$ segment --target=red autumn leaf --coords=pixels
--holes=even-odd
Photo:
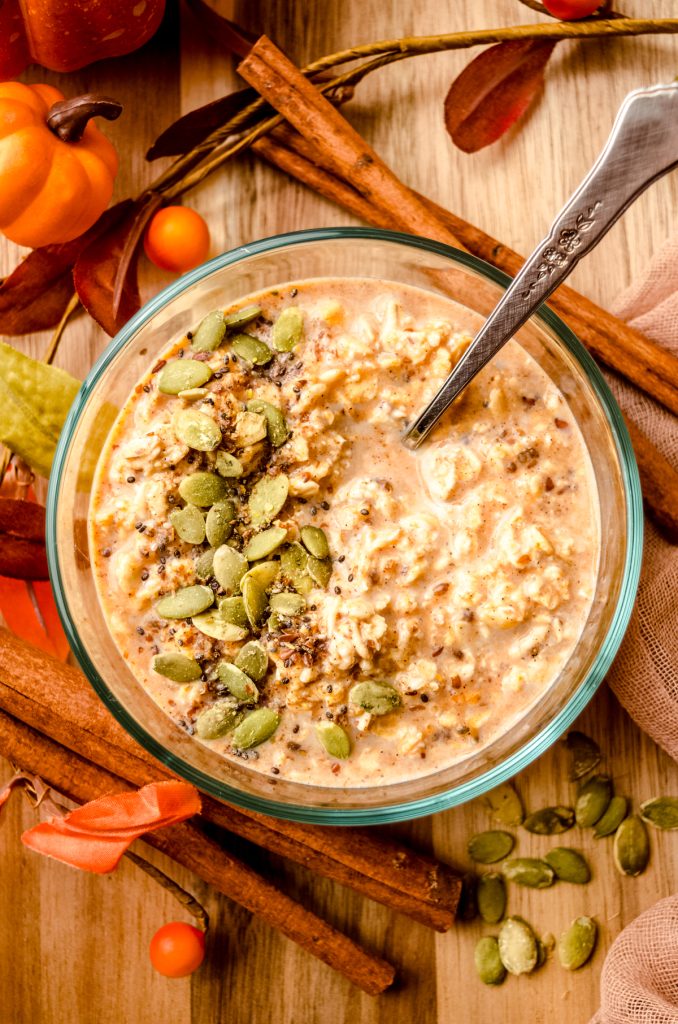
[[[536,97],[543,84],[545,68],[555,46],[556,42],[526,39],[499,43],[484,50],[468,64],[452,84],[445,100],[445,125],[454,143],[464,152],[472,153],[496,141],[524,114]]]
[[[246,88],[229,94],[191,111],[181,117],[168,126],[158,137],[146,153],[146,159],[150,161],[163,157],[188,153],[214,131],[227,122],[257,98],[258,94],[254,89]],[[242,123],[242,129],[246,129],[263,115],[263,111]]]
[[[20,580],[46,580],[48,576],[45,542],[45,508],[37,503],[32,501],[0,497],[0,575]]]
[[[203,0],[188,0],[188,4],[197,19],[205,28],[212,39],[233,53],[241,57],[246,56],[257,38],[253,35],[222,15]]]

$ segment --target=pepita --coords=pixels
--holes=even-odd
[[[267,438],[267,425],[266,418],[261,414],[248,411],[242,411],[237,414],[232,433],[232,439],[235,445],[240,448],[245,448],[253,446]]]
[[[246,361],[252,364],[260,366],[265,365],[271,361],[274,354],[265,342],[248,334],[240,333],[233,336],[231,343],[234,352]]]
[[[197,717],[195,724],[197,735],[202,739],[217,739],[232,731],[243,718],[243,714],[239,710],[237,702],[231,698],[222,698],[200,712]]]
[[[235,666],[256,682],[260,681],[266,674],[268,668],[269,658],[267,651],[260,642],[253,640],[243,646],[238,653],[235,659]]]
[[[266,557],[274,552],[283,542],[287,536],[287,530],[281,527],[271,527],[253,536],[244,549],[244,555],[250,561],[254,561]]]
[[[209,579],[212,575],[215,550],[213,547],[199,554],[195,564],[195,571],[198,579],[205,580]]]
[[[300,614],[306,609],[306,601],[300,594],[285,592],[281,592],[271,596],[269,603],[270,607],[272,613],[277,613],[283,616],[295,616]]]
[[[349,736],[343,728],[337,724],[329,721],[317,724],[315,728],[316,733],[322,745],[329,755],[337,759],[345,759],[349,757],[351,750],[351,744]]]
[[[181,509],[175,509],[169,516],[170,521],[178,537],[184,542],[195,545],[200,544],[204,541],[206,533],[205,520],[203,515],[195,505],[187,505]]]
[[[601,760],[601,752],[597,743],[585,734],[574,730],[569,732],[565,740],[566,746],[570,754],[570,764],[569,777],[570,781],[576,781],[584,776],[594,769]]]
[[[308,579],[308,560],[309,556],[300,543],[294,542],[288,546],[282,551],[280,563],[283,576],[287,577],[291,585],[298,590],[298,584],[305,579]]]
[[[524,819],[524,810],[520,797],[511,783],[507,782],[500,785],[488,793],[485,797],[485,802],[497,822],[510,827],[520,825]]]
[[[477,897],[479,911],[483,921],[490,924],[498,923],[503,918],[506,907],[506,889],[504,879],[500,874],[488,873],[480,876],[478,880]]]
[[[178,397],[187,401],[196,401],[209,395],[209,389],[202,387],[198,387],[196,388],[190,388],[179,392]]]
[[[644,802],[640,807],[642,818],[659,830],[673,830],[678,829],[678,797],[660,797]]]
[[[244,605],[244,599],[240,596],[231,596],[220,599],[218,603],[218,611],[224,621],[242,627],[248,627],[248,620]]]
[[[274,346],[278,351],[287,352],[291,350],[301,341],[303,334],[303,315],[299,307],[291,306],[283,310],[277,318],[272,327],[271,338]]]
[[[265,417],[267,428],[267,435],[269,440],[274,447],[280,447],[286,440],[289,435],[289,432],[284,415],[280,409],[274,405],[261,399],[252,399],[247,404],[247,410]]]
[[[216,457],[216,468],[218,473],[225,478],[240,478],[243,474],[243,467],[241,462],[233,455],[223,451],[218,451]]]
[[[648,865],[650,853],[649,838],[646,827],[640,817],[633,815],[624,820],[619,826],[614,837],[614,857],[616,866],[622,874],[633,877],[641,874]]]
[[[228,500],[215,503],[209,510],[205,523],[205,530],[208,543],[213,547],[217,548],[224,544],[231,535],[236,514],[236,508],[233,501]]]
[[[249,621],[253,629],[258,628],[263,621],[268,605],[268,599],[265,590],[249,572],[243,579],[241,585],[245,610]]]
[[[156,613],[163,618],[188,618],[202,613],[214,603],[214,593],[209,587],[199,584],[179,589],[173,593],[162,598],[155,606]]]
[[[575,819],[575,813],[572,808],[564,806],[553,806],[544,808],[527,816],[523,824],[525,829],[535,834],[550,835],[558,834],[568,830],[573,827]]]
[[[502,866],[502,871],[505,879],[512,881],[524,886],[541,889],[551,886],[555,879],[555,873],[550,865],[543,860],[536,858],[516,858],[506,861]]]
[[[328,558],[330,551],[328,541],[325,532],[321,528],[307,525],[302,527],[300,531],[301,541],[311,555],[318,559],[323,559]]]
[[[608,808],[613,795],[611,778],[607,775],[597,775],[586,781],[579,790],[575,804],[575,815],[577,824],[581,827],[592,827],[598,822]]]
[[[399,707],[401,700],[398,691],[388,684],[370,681],[366,681],[354,685],[349,692],[349,700],[375,716],[381,716],[389,713]]]
[[[158,390],[164,394],[177,395],[184,391],[203,386],[210,380],[213,371],[205,362],[188,359],[176,359],[166,363],[158,377]]]
[[[249,496],[248,504],[252,525],[257,528],[268,526],[281,510],[287,499],[289,488],[289,480],[285,474],[278,474],[274,476],[264,476],[255,484]]]
[[[512,851],[515,840],[511,834],[503,831],[491,830],[473,835],[467,844],[470,857],[478,863],[489,864],[497,862],[503,859]]]
[[[199,631],[214,639],[229,643],[240,642],[246,638],[249,632],[246,628],[225,621],[218,608],[193,617],[191,622]]]
[[[232,330],[244,326],[259,317],[262,312],[261,306],[252,304],[225,316],[225,323],[228,330]]]
[[[556,847],[544,855],[544,860],[553,870],[557,879],[575,884],[585,884],[590,881],[591,875],[589,867],[583,856],[578,852],[572,849],[564,847]]]
[[[589,959],[595,947],[597,936],[597,925],[592,918],[583,916],[576,919],[566,931],[560,936],[557,947],[560,963],[566,970],[576,970],[583,966]]]
[[[320,587],[327,587],[332,575],[332,564],[330,559],[321,559],[309,554],[307,565],[309,577]]]
[[[186,683],[196,681],[202,677],[202,669],[196,660],[180,653],[169,652],[157,655],[153,658],[152,667],[154,671],[177,683]]]
[[[241,703],[250,704],[256,704],[259,698],[259,692],[253,681],[240,669],[236,665],[229,662],[221,662],[218,666],[217,671],[220,681],[228,690],[232,696]]]
[[[245,750],[257,746],[271,737],[278,727],[280,720],[280,715],[271,708],[260,708],[249,713],[235,729],[232,741],[236,749]]]
[[[280,563],[274,560],[263,561],[251,566],[245,576],[241,581],[241,589],[244,584],[246,578],[252,578],[265,592],[276,578],[280,570]]]
[[[202,320],[193,334],[190,347],[195,351],[207,352],[216,350],[222,344],[226,331],[226,319],[222,311],[214,310],[206,315]]]
[[[504,980],[507,973],[501,958],[497,939],[492,936],[484,936],[477,942],[474,953],[474,961],[478,976],[485,985],[500,985]]]
[[[594,832],[594,838],[601,838],[614,834],[621,823],[627,815],[628,807],[628,803],[626,798],[621,796],[614,796],[611,800],[606,811],[596,824]]]
[[[191,449],[199,451],[213,451],[221,442],[222,437],[221,431],[215,419],[211,416],[193,408],[187,408],[179,411],[174,417],[173,426],[177,438]]]
[[[514,975],[529,973],[536,967],[538,959],[538,953],[536,936],[528,924],[522,918],[514,916],[508,918],[501,927],[498,938],[498,945],[501,961],[508,972]]]
[[[220,585],[229,594],[233,594],[238,590],[241,580],[248,568],[247,559],[240,553],[225,543],[218,548],[214,555],[212,573]]]
[[[225,498],[228,492],[228,486],[223,478],[211,472],[198,471],[183,478],[179,486],[179,492],[184,501],[202,508],[209,507]]]

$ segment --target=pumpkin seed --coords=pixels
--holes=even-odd
[[[248,543],[244,550],[245,557],[250,561],[254,561],[266,557],[272,553],[280,546],[287,536],[287,530],[281,527],[272,527],[255,535]]]
[[[281,410],[273,404],[260,399],[253,399],[247,403],[247,410],[255,414],[264,415],[266,422],[268,439],[274,447],[280,447],[287,439],[289,432],[285,418]]]
[[[524,811],[521,799],[511,783],[507,782],[500,785],[485,795],[485,803],[489,808],[496,821],[507,826],[518,826],[524,821]]]
[[[267,438],[267,425],[265,417],[261,414],[245,411],[237,414],[232,434],[232,441],[240,448],[250,447]]]
[[[351,750],[351,744],[349,736],[343,728],[334,722],[320,722],[315,728],[316,733],[322,745],[330,756],[342,760],[349,757]]]
[[[597,823],[606,811],[612,798],[612,783],[609,775],[596,775],[583,784],[579,790],[575,804],[575,815],[577,824],[581,827],[591,827]]]
[[[594,832],[594,838],[602,838],[613,834],[627,815],[628,805],[627,798],[620,796],[614,796],[610,802],[606,811],[596,824]]]
[[[225,322],[227,329],[231,330],[237,327],[241,327],[253,321],[261,314],[262,310],[261,306],[257,305],[250,305],[225,316]]]
[[[242,596],[231,596],[221,599],[218,603],[218,611],[224,621],[242,627],[248,627],[248,621]]]
[[[474,953],[474,961],[479,978],[485,985],[500,985],[504,980],[507,973],[501,958],[497,939],[492,936],[484,936],[477,942]]]
[[[176,359],[166,363],[158,377],[158,389],[162,394],[176,395],[187,390],[202,386],[208,382],[212,375],[212,369],[203,362],[189,359]]]
[[[239,652],[235,659],[235,666],[256,682],[264,678],[268,669],[269,657],[267,651],[260,642],[253,640],[243,646]]]
[[[272,560],[257,563],[251,567],[241,581],[241,589],[247,578],[251,578],[265,591],[273,582],[277,576],[280,570],[280,563]]]
[[[483,921],[489,924],[498,923],[503,918],[506,907],[506,889],[504,879],[500,874],[488,873],[480,876],[478,883],[477,894],[478,908]]]
[[[245,610],[249,621],[253,629],[259,627],[263,620],[268,606],[268,599],[264,589],[250,573],[242,579],[242,591]]]
[[[282,592],[271,596],[269,603],[271,612],[276,613],[282,616],[295,616],[300,614],[306,609],[306,601],[301,595],[294,593]]]
[[[199,451],[213,451],[221,442],[222,437],[220,428],[212,416],[192,408],[187,408],[179,411],[174,418],[173,425],[174,431],[178,439],[192,449]]]
[[[225,620],[218,609],[216,609],[193,617],[192,621],[194,626],[201,632],[210,637],[225,642],[233,643],[243,641],[248,635],[247,629]]]
[[[248,568],[248,564],[245,557],[228,545],[224,544],[218,548],[214,555],[212,572],[220,585],[228,593],[232,594],[238,590],[241,580]]]
[[[209,395],[209,389],[202,387],[198,387],[196,388],[190,388],[179,392],[178,397],[187,401],[195,401]]]
[[[249,363],[260,366],[265,365],[271,361],[274,354],[265,342],[248,334],[238,333],[232,339],[231,344],[235,353]]]
[[[327,587],[332,575],[332,564],[330,559],[319,559],[312,555],[310,555],[307,562],[308,572],[311,578],[318,586]]]
[[[235,665],[229,662],[221,662],[218,666],[217,671],[220,681],[228,690],[232,696],[242,703],[256,704],[259,698],[259,692],[253,681],[240,669]]]
[[[228,492],[228,484],[219,476],[210,472],[198,471],[183,478],[179,486],[179,493],[185,502],[201,507],[209,507],[225,498]]]
[[[640,807],[642,818],[656,828],[663,830],[673,830],[678,829],[678,797],[660,797],[644,802]]]
[[[514,916],[508,918],[501,927],[498,938],[498,947],[502,963],[508,972],[514,975],[529,973],[536,967],[538,959],[538,953],[536,936],[530,927],[522,918]]]
[[[222,698],[200,712],[197,717],[195,724],[197,735],[202,739],[216,739],[225,735],[234,729],[243,718],[243,714],[239,710],[237,702],[231,698]]]
[[[398,691],[388,684],[370,681],[366,681],[353,686],[349,693],[349,698],[352,703],[359,706],[373,715],[380,716],[390,713],[400,705],[401,701]]]
[[[311,555],[318,559],[324,559],[328,557],[330,553],[328,541],[325,532],[321,528],[312,526],[303,526],[300,531],[301,541]]]
[[[243,466],[239,459],[229,453],[222,451],[218,451],[216,457],[216,467],[217,471],[222,477],[229,478],[237,478],[243,476]]]
[[[163,597],[155,606],[156,613],[163,618],[188,618],[202,613],[213,604],[214,598],[213,590],[203,585],[194,585],[177,590],[175,593]]]
[[[233,735],[233,744],[236,749],[245,750],[256,746],[269,739],[274,733],[278,727],[280,720],[280,715],[271,708],[261,708],[249,713],[237,727]]]
[[[564,847],[556,847],[545,854],[544,860],[553,870],[558,880],[578,884],[585,884],[589,882],[591,877],[589,866],[581,854],[572,849]]]
[[[303,331],[303,315],[299,307],[291,306],[283,310],[274,323],[271,332],[271,339],[275,348],[279,351],[287,352],[294,348],[302,339]]]
[[[218,548],[229,538],[233,530],[233,523],[236,517],[236,510],[234,502],[229,500],[214,504],[209,510],[205,523],[205,530],[208,543],[213,547]]]
[[[650,854],[649,838],[646,827],[640,817],[633,815],[624,820],[619,826],[614,837],[614,857],[617,868],[622,874],[634,877],[642,873],[647,866]]]
[[[527,816],[523,824],[525,829],[535,834],[546,835],[558,834],[568,830],[574,826],[575,814],[572,808],[564,806],[553,806],[544,808]]]
[[[583,916],[576,919],[566,931],[562,933],[558,942],[558,955],[562,966],[568,970],[576,970],[583,966],[589,959],[595,947],[597,936],[597,926],[595,921],[591,918]]]
[[[298,584],[303,580],[308,578],[308,554],[299,542],[294,542],[284,549],[281,554],[281,570],[284,576],[288,578],[291,584],[296,590]]]
[[[211,548],[200,554],[195,563],[195,570],[197,578],[203,580],[209,579],[212,575],[215,548]]]
[[[568,733],[565,743],[570,755],[569,780],[576,781],[584,776],[594,769],[601,760],[601,753],[598,743],[583,733],[575,730]]]
[[[178,537],[184,542],[195,545],[200,544],[204,541],[206,532],[205,521],[203,515],[195,505],[187,505],[181,509],[175,509],[169,516],[170,521]]]
[[[278,515],[285,503],[289,490],[289,480],[285,474],[279,474],[275,476],[263,476],[254,486],[250,494],[248,504],[252,525],[258,528],[266,526]]]
[[[202,677],[202,669],[196,660],[183,654],[171,652],[157,655],[153,658],[152,667],[154,671],[178,683],[186,683],[196,681]]]
[[[514,845],[514,837],[509,833],[503,831],[491,830],[473,835],[467,844],[470,857],[476,862],[486,864],[494,863],[508,856]]]
[[[505,879],[532,888],[543,888],[550,887],[555,879],[555,873],[551,866],[544,861],[536,858],[516,858],[506,861],[502,866],[502,871]]]
[[[222,311],[214,310],[204,317],[193,334],[191,342],[191,348],[196,351],[208,352],[216,350],[222,344],[226,331],[226,319]]]

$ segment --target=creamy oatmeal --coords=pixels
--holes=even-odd
[[[159,360],[134,390],[118,419],[99,461],[91,504],[90,535],[99,595],[113,638],[139,682],[181,727],[226,756],[247,758],[256,769],[298,781],[341,786],[373,785],[429,773],[473,753],[509,727],[555,681],[577,642],[592,603],[599,548],[598,502],[586,448],[563,395],[521,346],[512,341],[475,380],[418,453],[410,452],[399,441],[405,425],[430,399],[470,341],[466,310],[431,293],[376,281],[318,279],[251,296],[236,308],[214,312]]]

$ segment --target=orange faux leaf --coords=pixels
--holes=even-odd
[[[200,812],[201,802],[198,791],[187,783],[179,781],[167,781],[150,784],[139,790],[104,796],[75,809],[62,818],[54,817],[31,828],[22,835],[22,841],[28,848],[80,869],[102,874],[112,871],[133,841],[144,834],[185,820]]]
[[[56,657],[62,657],[58,653],[56,645],[46,631],[39,617],[26,582],[0,576],[0,611],[9,630],[28,642],[42,650]]]
[[[55,601],[50,581],[33,581],[31,585],[35,602],[44,627],[44,631],[55,649],[59,659],[64,661],[68,658],[70,651],[69,644],[63,629]]]

